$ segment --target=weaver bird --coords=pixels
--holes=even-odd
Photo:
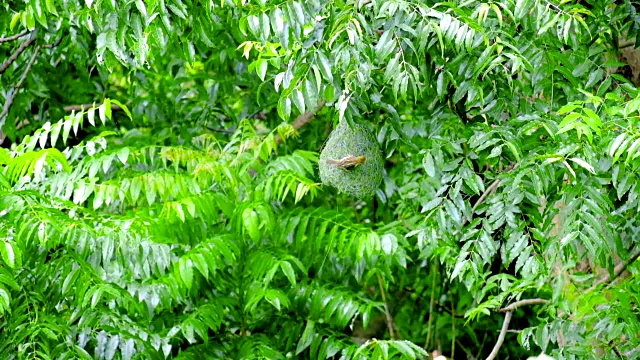
[[[330,159],[326,160],[327,163],[335,165],[347,171],[348,171],[360,165],[366,161],[366,157],[362,155],[358,156],[348,155],[339,160],[334,160]]]

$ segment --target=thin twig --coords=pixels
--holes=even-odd
[[[87,110],[95,106],[95,104],[81,104],[77,105],[71,105],[63,107],[63,112],[82,111]],[[115,104],[111,104],[111,110],[113,111],[117,111],[122,110],[119,106]],[[39,115],[33,115],[33,119],[36,121],[40,120],[40,119]]]
[[[461,340],[456,339],[455,342],[459,345],[457,346],[461,347],[467,356],[467,359],[472,359],[474,358],[473,355],[470,350],[463,345],[460,341]]]
[[[478,206],[484,202],[485,198],[497,188],[501,182],[501,179],[496,179],[485,191],[476,202],[473,206],[472,209],[472,214]],[[509,173],[513,171],[518,168],[519,164],[518,165],[517,163],[509,167],[504,173]]]
[[[24,120],[22,121],[16,125],[15,130],[18,130],[25,126],[29,125],[31,123],[27,120]],[[0,128],[0,146],[3,144],[7,137],[7,136]]]
[[[83,111],[95,106],[95,104],[81,104],[79,105],[71,105],[63,107],[64,112],[79,111]],[[121,110],[120,106],[119,106],[115,104],[111,104],[111,108],[113,112],[114,111]]]
[[[17,39],[21,37],[22,37],[28,33],[28,30],[25,30],[20,33],[12,36],[4,37],[0,37],[0,43],[9,42]]]
[[[437,268],[437,264],[434,260],[431,267],[432,277],[431,291],[430,304],[428,324],[427,333],[427,337],[425,341],[425,350],[429,351],[430,342],[431,340],[432,326],[435,303],[435,296]]]
[[[512,312],[511,311],[507,311],[505,315],[505,318],[497,341],[492,351],[486,359],[487,360],[491,360],[495,359],[504,341],[507,330],[512,316]]]
[[[629,264],[633,262],[640,257],[640,247],[637,247],[632,253],[628,261],[622,261],[614,267],[613,276],[610,278],[606,276],[600,279],[586,291],[590,292],[594,290],[600,285],[606,283],[610,283],[617,279],[625,270]]]
[[[324,101],[321,101],[313,112],[312,111],[308,111],[298,116],[292,124],[293,128],[297,130],[301,128],[315,117],[315,112],[319,111],[320,109],[324,107],[325,103]],[[276,144],[280,144],[283,140],[278,134],[275,138]]]
[[[514,310],[521,306],[527,305],[531,305],[544,304],[548,302],[548,300],[540,298],[535,298],[533,299],[526,299],[517,301],[505,307],[498,310],[500,312],[509,312]]]
[[[206,125],[205,126],[206,128],[211,131],[220,133],[229,134],[234,134],[236,130],[217,128],[213,128]]]
[[[454,296],[452,291],[451,298],[452,314],[451,318],[452,326],[452,337],[451,350],[450,357],[455,360],[455,352],[456,336],[455,315],[455,309],[456,307],[454,303]]]
[[[640,346],[638,346],[634,348],[625,352],[626,353],[622,354],[628,358],[629,358],[633,355],[635,355],[635,353],[640,352]]]
[[[20,55],[26,48],[34,42],[36,38],[37,30],[35,30],[31,32],[31,36],[19,46],[17,50],[0,66],[0,75],[2,75],[8,68]]]
[[[482,353],[483,348],[487,338],[487,334],[485,331],[483,338],[483,339],[478,349],[477,356],[474,358],[479,359]]]
[[[475,203],[472,208],[472,213],[475,212],[476,208],[481,204],[482,204],[487,196],[494,191],[499,185],[501,181],[501,179],[496,179],[481,195],[480,197]]]
[[[609,344],[611,348],[618,357],[620,359],[625,359],[618,349],[615,345],[613,340],[612,339],[609,343]]]
[[[13,102],[15,97],[19,90],[22,84],[26,78],[39,52],[39,48],[36,48],[21,77],[17,83],[8,97],[5,103],[3,109],[1,114],[0,112],[0,129],[4,125],[5,119]]]
[[[383,284],[382,279],[380,275],[377,276],[377,277],[381,294],[383,301],[385,311],[385,315],[388,329],[389,329],[390,336],[392,340],[395,340],[393,321],[392,317],[390,313]]]
[[[498,178],[492,182],[486,190],[482,193],[480,197],[475,203],[472,208],[471,213],[472,217],[478,206],[482,204],[485,200],[488,195],[494,192],[501,182],[501,179]],[[516,169],[520,164],[515,164],[505,171],[505,173],[509,173]],[[463,227],[469,220],[465,217],[462,222]]]
[[[88,109],[94,106],[94,104],[82,104],[78,105],[71,105],[63,107],[63,112],[82,111]],[[32,123],[25,119],[16,125],[15,130],[18,130]],[[6,134],[0,130],[0,145],[2,145],[6,139]],[[111,110],[114,111],[123,110],[119,106],[115,104],[111,104]],[[41,116],[37,115],[33,115],[32,117],[34,121],[39,121]]]
[[[61,42],[63,37],[61,35],[55,42],[46,44],[40,45],[40,47],[45,48],[54,48],[58,46]]]

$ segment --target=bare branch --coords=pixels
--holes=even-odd
[[[5,119],[13,102],[15,97],[27,76],[39,52],[39,48],[36,48],[21,77],[17,83],[8,97],[5,103],[3,109],[1,114],[0,112],[0,129],[4,125]]]
[[[505,318],[497,341],[492,351],[486,359],[487,360],[491,360],[495,359],[504,341],[512,315],[512,311],[507,311],[505,315]]]
[[[18,48],[0,67],[0,75],[2,75],[8,68],[20,55],[26,48],[34,42],[36,38],[37,30],[31,31],[31,35],[28,40],[27,40],[21,44]]]
[[[533,305],[544,304],[548,302],[548,300],[540,298],[535,298],[533,299],[526,299],[518,301],[515,302],[505,307],[498,310],[498,311],[503,312],[509,312],[514,310],[521,306],[528,305]]]
[[[28,32],[28,30],[25,30],[20,33],[12,36],[4,37],[0,37],[0,43],[8,42],[13,41],[21,37],[25,36]]]

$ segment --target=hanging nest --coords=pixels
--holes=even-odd
[[[373,196],[381,183],[383,175],[383,160],[376,139],[365,126],[358,124],[348,125],[345,121],[341,121],[339,125],[332,131],[320,155],[319,166],[320,177],[323,183],[334,187],[341,192],[360,198]]]

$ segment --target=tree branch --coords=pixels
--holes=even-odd
[[[482,204],[488,195],[495,191],[500,184],[502,180],[498,178],[492,182],[486,190],[482,193],[480,197],[475,203],[472,208],[471,213],[471,217],[478,206]],[[520,164],[514,164],[508,169],[503,173],[509,173],[516,169]],[[465,217],[462,222],[463,227],[470,219]]]
[[[78,111],[87,109],[95,105],[93,104],[80,104],[78,105],[71,105],[63,107],[64,112]],[[31,122],[26,119],[16,125],[16,130],[17,130],[30,124]],[[0,130],[0,145],[2,145],[6,139],[6,134]],[[116,104],[111,104],[111,111],[117,111],[122,109]],[[40,119],[39,115],[33,115],[33,120],[37,121],[41,120]],[[0,124],[3,124],[1,121],[0,120]]]
[[[58,46],[61,43],[63,36],[60,36],[55,42],[46,44],[40,45],[40,47],[45,48],[54,48]]]
[[[28,40],[27,40],[21,44],[18,48],[0,67],[0,75],[2,75],[8,68],[20,55],[26,48],[34,42],[36,38],[37,30],[31,31],[31,35]]]
[[[8,97],[5,103],[3,109],[1,114],[0,112],[0,130],[4,124],[5,119],[13,102],[15,97],[27,76],[37,56],[39,51],[38,46],[36,48],[21,77],[18,82],[14,87],[12,91]]]
[[[535,298],[533,299],[526,299],[517,301],[505,307],[498,310],[500,312],[509,312],[514,310],[521,306],[528,305],[533,305],[544,304],[548,302],[548,300],[540,298]]]
[[[63,109],[64,112],[81,111],[87,110],[88,109],[94,106],[94,104],[80,104],[76,105],[72,105],[64,106]],[[115,104],[111,104],[111,110],[113,111],[117,111],[122,110],[119,106]],[[33,119],[37,121],[41,119],[40,118],[39,115],[33,115]]]
[[[613,275],[610,279],[609,276],[605,276],[596,281],[587,291],[589,292],[594,290],[600,285],[613,282],[615,280],[622,274],[629,264],[633,262],[640,257],[640,247],[637,247],[632,253],[628,261],[622,261],[614,267]]]
[[[25,30],[20,33],[12,36],[4,37],[0,37],[0,43],[8,42],[13,41],[21,37],[22,37],[28,33],[28,30]]]
[[[543,304],[547,303],[549,300],[538,298],[533,299],[526,299],[515,302],[497,311],[506,312],[504,321],[497,341],[492,351],[486,360],[491,360],[495,359],[504,341],[506,333],[509,332],[509,324],[512,317],[512,311],[516,309],[520,306],[528,305]]]
[[[437,262],[433,261],[431,267],[431,274],[432,278],[431,289],[430,303],[428,323],[427,332],[427,336],[425,342],[425,350],[429,350],[432,332],[432,327],[434,315],[435,299],[436,280],[437,270]]]
[[[476,208],[481,204],[482,204],[487,196],[494,191],[499,185],[501,181],[500,179],[496,179],[486,190],[486,191],[482,193],[480,197],[475,203],[472,208],[472,213],[475,212]]]
[[[486,359],[487,360],[491,360],[495,359],[504,341],[507,330],[512,316],[512,312],[511,311],[507,311],[505,315],[505,318],[497,341],[492,351]]]
[[[305,125],[315,117],[315,113],[324,107],[325,103],[324,101],[321,101],[313,112],[312,111],[308,111],[298,116],[292,124],[292,125],[297,131]],[[283,140],[278,134],[275,138],[276,144],[280,144]]]

